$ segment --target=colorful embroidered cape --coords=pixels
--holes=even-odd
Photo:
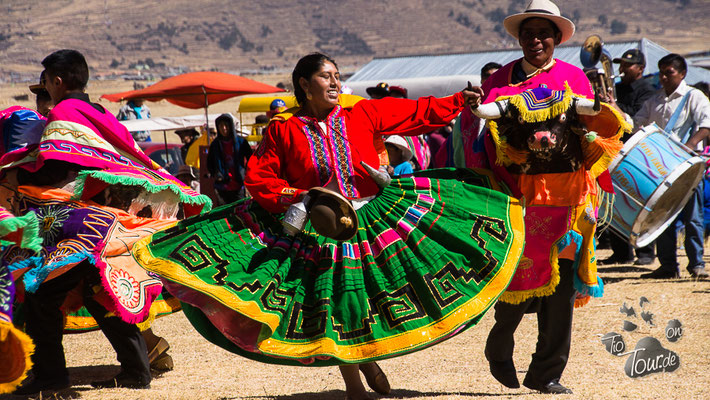
[[[326,132],[322,132],[322,128],[315,119],[303,116],[293,109],[278,115],[271,121],[258,148],[250,159],[247,170],[245,184],[250,193],[263,207],[272,212],[282,212],[299,197],[302,192],[316,186],[326,186],[334,178],[342,194],[351,199],[372,196],[378,192],[378,188],[360,162],[364,162],[375,168],[388,162],[381,135],[394,134],[408,136],[422,134],[444,126],[460,112],[463,106],[463,97],[461,93],[452,96],[444,98],[425,97],[415,100],[388,98],[377,100],[361,100],[350,106],[342,104],[335,107],[325,120]]]
[[[574,259],[575,287],[580,294],[576,306],[584,305],[591,296],[597,297],[603,295],[603,284],[596,272],[594,233],[596,225],[597,195],[595,179],[605,173],[610,162],[621,148],[620,138],[623,131],[630,128],[611,107],[605,105],[601,113],[596,117],[580,116],[589,130],[598,132],[597,141],[582,143],[585,159],[584,168],[574,173],[512,176],[504,167],[511,162],[511,157],[506,155],[505,145],[497,135],[496,124],[490,123],[480,136],[480,120],[467,109],[463,111],[454,133],[456,149],[454,158],[470,167],[487,167],[492,169],[500,179],[510,185],[514,195],[526,199],[526,244],[523,258],[511,284],[500,300],[512,303],[519,303],[533,296],[545,296],[553,293],[559,281],[558,257]],[[483,87],[486,103],[501,99],[509,99],[519,107],[525,120],[535,121],[546,116],[556,116],[569,107],[570,96],[591,98],[593,94],[588,80],[583,72],[572,65],[557,60],[550,70],[538,74],[521,83],[514,85],[509,84],[515,61],[503,67],[487,80]],[[550,104],[539,111],[534,96],[519,96],[524,92],[540,88],[563,91],[562,105]],[[537,99],[548,97],[542,94]]]
[[[25,378],[32,365],[30,357],[34,350],[34,346],[30,338],[23,332],[13,326],[13,305],[16,291],[11,272],[6,264],[0,262],[0,394],[12,392]],[[3,249],[7,246],[13,244],[37,253],[41,247],[41,240],[38,236],[38,224],[34,214],[30,213],[20,217],[16,217],[5,209],[0,206],[0,239]]]
[[[88,261],[98,268],[103,287],[95,297],[109,310],[129,323],[141,323],[150,317],[151,304],[163,287],[157,278],[151,276],[135,262],[130,252],[135,242],[175,222],[174,221],[140,218],[117,209],[98,205],[92,202],[70,201],[71,194],[61,189],[21,186],[14,192],[1,187],[0,199],[12,203],[3,205],[17,214],[34,213],[39,221],[39,235],[43,241],[41,253],[36,256],[17,245],[11,246],[4,252],[2,261],[9,267],[16,281],[21,280],[26,291],[34,292],[44,282],[60,275],[83,261]],[[68,299],[65,304],[76,302],[76,299]],[[76,309],[82,304],[77,303]]]
[[[181,202],[186,203],[186,214],[191,215],[200,212],[204,206],[207,211],[212,206],[208,196],[200,195],[168,173],[142,152],[126,128],[110,112],[101,112],[84,100],[70,98],[62,101],[53,108],[48,117],[47,124],[39,141],[5,154],[0,159],[0,170],[19,167],[32,172],[39,170],[47,160],[58,160],[84,167],[94,172],[86,172],[82,184],[77,185],[76,198],[87,200],[111,184],[137,185],[145,188],[147,192],[156,193],[166,189],[177,197],[174,203]]]

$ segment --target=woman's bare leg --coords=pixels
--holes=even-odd
[[[346,388],[346,398],[350,400],[362,400],[371,399],[368,394],[361,380],[359,368],[359,365],[355,364],[351,364],[347,365],[340,365],[339,368],[344,380]]]
[[[380,394],[385,395],[389,394],[391,389],[386,375],[382,369],[374,362],[369,362],[371,363],[359,364],[359,368],[365,376],[368,386],[376,392]]]

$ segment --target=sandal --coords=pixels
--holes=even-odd
[[[372,376],[368,376],[368,374],[364,374],[366,379],[368,386],[377,393],[382,395],[386,395],[390,393],[391,389],[390,385],[388,381],[387,377],[380,367],[374,362],[371,362],[376,369],[376,373]],[[363,364],[358,367],[364,373]]]
[[[148,360],[151,365],[156,361],[168,351],[170,347],[169,343],[164,338],[160,338],[156,344],[148,353]]]
[[[174,369],[174,363],[172,358],[168,353],[163,353],[162,355],[152,362],[150,364],[150,368],[157,371],[161,372],[170,371]]]

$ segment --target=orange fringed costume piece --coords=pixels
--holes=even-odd
[[[531,297],[547,296],[553,293],[559,281],[559,258],[574,260],[575,277],[574,283],[579,295],[575,305],[580,306],[588,302],[589,296],[600,297],[603,292],[603,284],[597,275],[594,237],[597,215],[597,192],[596,179],[604,172],[623,145],[620,140],[622,133],[631,129],[622,117],[610,106],[603,104],[601,112],[595,116],[579,116],[589,132],[586,138],[582,138],[583,168],[573,172],[541,174],[509,174],[526,202],[526,245],[523,258],[507,291],[502,295],[501,300],[510,303],[517,304]],[[544,109],[536,108],[527,103],[534,92],[528,91],[528,96],[517,95],[502,97],[496,100],[506,99],[519,110],[522,118],[529,123],[557,117],[571,106],[574,94],[567,84],[562,100]],[[491,140],[495,146],[496,164],[504,166],[513,164],[522,157],[518,150],[513,149],[499,137],[496,121],[489,121],[488,126]]]

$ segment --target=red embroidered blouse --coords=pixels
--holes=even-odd
[[[445,98],[426,97],[415,100],[388,98],[377,100],[360,100],[352,108],[335,107],[324,121],[328,132],[324,132],[316,119],[304,116],[297,112],[292,116],[272,120],[266,130],[264,137],[248,164],[245,180],[246,187],[257,202],[269,212],[283,212],[300,198],[301,193],[317,186],[325,186],[335,178],[342,194],[351,199],[371,196],[378,192],[377,186],[359,162],[363,161],[376,169],[380,164],[379,151],[383,149],[381,136],[394,134],[406,136],[426,133],[446,125],[459,114],[465,104],[461,92]]]

